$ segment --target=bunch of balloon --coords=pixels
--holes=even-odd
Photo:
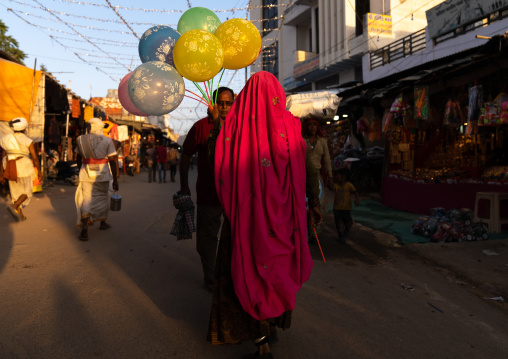
[[[139,54],[142,64],[123,78],[119,86],[119,98],[123,107],[132,114],[143,116],[158,116],[166,114],[177,108],[183,100],[185,93],[185,84],[182,77],[174,67],[173,56],[173,51],[176,41],[180,38],[180,34],[169,26],[160,25],[149,28],[141,37],[138,47]]]
[[[213,78],[222,70],[217,87],[219,88],[225,69],[236,70],[248,66],[254,62],[260,54],[262,42],[260,32],[250,21],[236,18],[227,21],[221,24],[216,15],[206,8],[196,7],[188,10],[181,16],[177,28],[181,35],[175,46],[173,55],[175,66],[182,76],[192,81],[201,92],[203,97],[193,94],[198,97],[197,101],[206,102],[210,108],[215,104],[216,100],[210,96],[213,88]],[[199,86],[196,82],[204,82],[204,90]]]
[[[258,30],[254,24],[247,20],[238,18],[233,18],[221,24],[214,34],[222,44],[224,55],[224,61],[223,66],[225,69],[236,70],[249,66],[257,59],[260,53],[262,44],[262,39]]]
[[[216,101],[210,95],[214,87],[213,79],[222,70],[217,87],[219,88],[225,69],[237,70],[248,66],[254,62],[260,54],[262,42],[258,29],[248,20],[235,18],[222,23],[214,12],[202,7],[192,7],[180,17],[176,31],[168,26],[160,25],[152,27],[145,32],[140,40],[138,48],[140,59],[144,63],[123,78],[119,87],[119,98],[125,109],[131,113],[142,116],[166,114],[177,108],[185,96],[198,101],[212,108]],[[183,78],[190,80],[196,85],[202,96],[185,89]],[[197,83],[203,81],[204,89]],[[194,96],[185,95],[185,91]]]

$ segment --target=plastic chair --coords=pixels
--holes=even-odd
[[[477,192],[476,197],[473,218],[473,222],[481,222],[487,224],[489,233],[501,233],[501,228],[503,224],[508,224],[508,218],[501,218],[501,201],[508,200],[508,193],[494,192]],[[489,200],[489,212],[487,217],[479,217],[478,214],[479,204],[480,200]]]

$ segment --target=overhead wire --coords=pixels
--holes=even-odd
[[[140,38],[137,34],[132,28],[125,20],[122,16],[117,10],[116,8],[112,6],[109,0],[105,0],[106,2],[109,6],[122,21],[131,31],[134,36],[139,40]],[[189,4],[190,6],[190,1]]]

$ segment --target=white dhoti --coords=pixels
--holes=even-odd
[[[82,219],[88,218],[88,223],[90,224],[97,221],[103,221],[107,220],[109,209],[109,181],[105,182],[92,182],[80,181],[80,182],[76,191],[75,200],[77,212],[77,227],[80,228]]]
[[[13,181],[9,181],[9,187],[11,196],[11,200],[13,204],[18,200],[20,196],[24,194],[29,197],[20,205],[23,207],[27,206],[30,202],[33,192],[33,176],[29,176],[27,177],[18,177],[17,182]]]

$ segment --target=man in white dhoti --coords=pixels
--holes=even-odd
[[[2,162],[0,166],[0,183],[7,179],[9,183],[12,204],[7,206],[7,209],[17,221],[22,221],[26,219],[21,209],[28,205],[32,196],[33,190],[33,181],[35,173],[34,166],[37,168],[39,181],[42,181],[42,174],[39,161],[34,147],[33,140],[26,136],[24,132],[28,124],[26,119],[19,117],[9,122],[9,126],[13,132],[5,135],[0,138],[0,146],[4,149],[0,155]]]
[[[88,241],[88,226],[97,221],[101,222],[99,229],[104,230],[109,229],[110,225],[106,223],[109,209],[109,189],[110,181],[113,180],[112,188],[116,191],[119,189],[117,178],[118,174],[116,165],[117,161],[117,153],[114,145],[113,140],[103,135],[103,130],[104,126],[103,121],[97,118],[92,118],[87,122],[90,127],[89,134],[79,136],[76,141],[77,145],[76,151],[77,155],[77,163],[80,168],[79,183],[76,193],[75,199],[78,216],[77,226],[82,229],[79,238],[81,241]]]

